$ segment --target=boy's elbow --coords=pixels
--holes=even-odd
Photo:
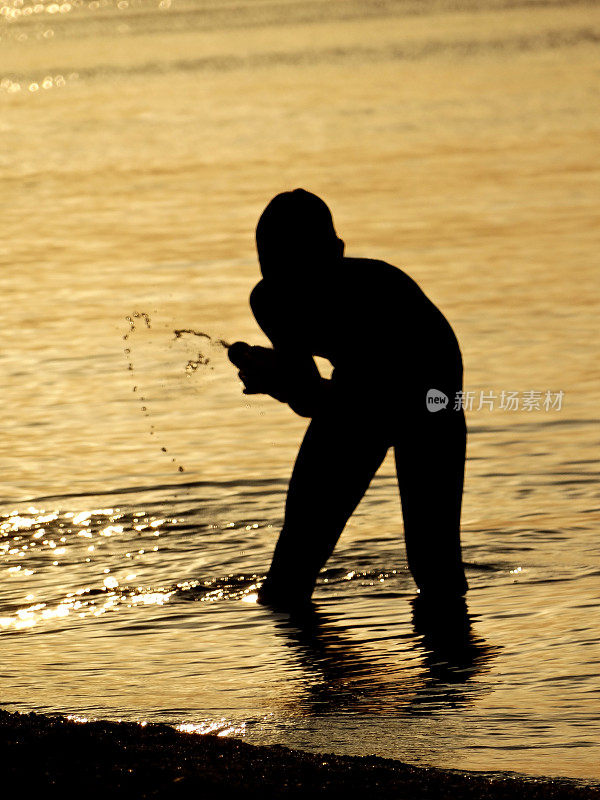
[[[318,382],[312,386],[308,391],[298,392],[288,400],[288,404],[293,411],[298,415],[302,417],[309,418],[313,417],[319,410],[323,403],[329,382],[327,379],[319,378]]]
[[[288,404],[293,411],[299,416],[306,418],[313,418],[315,411],[309,404],[289,402]]]

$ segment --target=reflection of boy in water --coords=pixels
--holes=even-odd
[[[465,455],[466,431],[463,412],[452,410],[454,394],[462,388],[462,361],[456,337],[442,314],[406,273],[382,261],[344,257],[344,243],[336,236],[330,211],[319,197],[300,189],[275,196],[261,215],[255,236],[263,278],[251,293],[250,302],[255,318],[273,344],[273,350],[238,343],[230,347],[229,358],[239,367],[246,394],[266,393],[289,405],[299,415],[312,418],[297,457],[289,487],[284,523],[260,597],[261,601],[290,607],[309,599],[319,573],[390,447],[394,447],[403,514],[408,565],[422,594],[435,598],[464,595],[467,589],[461,558],[459,531]],[[433,387],[450,398],[447,407],[434,414],[427,410],[426,393]],[[312,356],[326,357],[334,367],[331,379],[322,379]]]

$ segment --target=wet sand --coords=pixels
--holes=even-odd
[[[3,755],[3,780],[25,791],[43,791],[45,797],[73,797],[106,795],[151,798],[192,796],[196,792],[203,798],[241,796],[252,798],[357,795],[373,798],[453,798],[600,798],[600,787],[587,787],[556,779],[492,778],[474,773],[466,775],[432,768],[416,768],[398,761],[373,757],[347,757],[299,752],[280,746],[253,746],[232,738],[181,733],[167,725],[105,722],[78,722],[59,717],[50,717],[34,714],[23,715],[0,711],[0,751]]]

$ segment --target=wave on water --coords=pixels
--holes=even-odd
[[[217,524],[200,521],[198,508],[179,509],[176,517],[162,517],[148,511],[111,508],[79,512],[44,511],[31,506],[27,511],[4,514],[0,523],[0,548],[10,575],[17,582],[11,595],[6,594],[0,606],[0,629],[17,631],[70,616],[79,618],[94,617],[121,609],[181,602],[254,601],[265,574],[233,572],[226,574],[197,574],[178,580],[136,582],[136,561],[162,553],[164,574],[169,575],[182,556],[193,561],[195,553],[208,536],[213,545],[228,540],[237,542],[240,534],[253,536],[260,532],[260,525],[246,520]],[[321,572],[319,583],[334,593],[346,594],[342,587],[353,585],[352,593],[363,593],[364,587],[377,586],[380,598],[385,583],[388,597],[411,596],[404,587],[405,569],[379,567],[359,569],[328,567]],[[465,563],[468,571],[507,573],[512,564]],[[273,492],[272,481],[260,481],[259,488],[268,485]],[[189,536],[193,536],[196,544],[190,549]],[[227,485],[237,487],[239,483],[231,481]],[[111,569],[101,566],[110,563]]]
[[[76,73],[65,69],[63,64],[56,63],[45,69],[50,76],[70,72],[72,79],[85,80],[109,76],[159,75],[174,72],[199,72],[203,71],[220,73],[238,70],[251,70],[284,66],[313,66],[325,64],[366,63],[376,63],[388,61],[415,61],[442,56],[465,58],[495,53],[509,54],[523,52],[552,50],[600,42],[600,33],[587,25],[573,30],[553,30],[518,36],[511,35],[491,37],[486,39],[464,39],[456,41],[429,40],[418,42],[395,43],[382,46],[325,47],[305,50],[268,52],[245,55],[227,54],[184,59],[164,59],[134,64],[101,63],[95,66],[79,66]],[[14,89],[39,78],[38,72],[29,71],[8,70],[1,77],[4,85],[7,80]]]
[[[143,605],[163,605],[168,602],[189,601],[209,602],[251,599],[266,575],[237,573],[189,577],[184,580],[145,584],[135,583],[135,561],[147,554],[163,552],[167,561],[187,549],[188,537],[236,536],[237,531],[253,534],[259,527],[258,523],[237,523],[211,524],[197,520],[197,510],[190,509],[177,517],[162,517],[148,512],[110,508],[79,512],[45,511],[31,507],[27,511],[4,514],[0,525],[0,552],[4,557],[10,575],[22,583],[0,604],[0,628],[20,630],[73,614],[80,618],[99,615],[119,608]],[[322,572],[321,581],[332,586],[352,582],[379,584],[395,578],[399,571],[395,569],[346,570],[330,567]],[[94,562],[102,551],[102,563],[113,563],[113,569],[95,567]],[[74,585],[68,592],[59,591],[66,581]]]

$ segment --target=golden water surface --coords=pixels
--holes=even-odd
[[[159,719],[317,750],[381,755],[448,767],[600,779],[599,577],[598,383],[599,7],[586,2],[299,2],[253,3],[131,0],[53,3],[11,0],[0,8],[0,117],[3,233],[0,248],[3,336],[2,582],[0,590],[5,707],[133,719]],[[401,516],[391,461],[386,461],[340,543],[314,595],[323,618],[310,635],[252,602],[256,582],[266,571],[282,513],[286,482],[306,422],[267,398],[245,398],[217,340],[264,342],[248,308],[247,296],[258,276],[252,233],[260,211],[275,193],[298,186],[315,191],[329,203],[348,254],[385,259],[406,269],[446,314],[462,343],[466,389],[473,392],[463,525],[475,649],[462,669],[441,672],[427,641],[413,626],[409,601],[414,592],[401,545]],[[501,392],[519,392],[520,409],[500,409]],[[539,392],[539,407],[522,408],[526,392]],[[544,410],[545,392],[561,397],[560,406]],[[207,332],[214,340],[175,333],[178,328]],[[357,381],[368,380],[369,364],[357,364]],[[496,397],[494,408],[480,404],[480,392]],[[356,319],[356,337],[370,336]]]

